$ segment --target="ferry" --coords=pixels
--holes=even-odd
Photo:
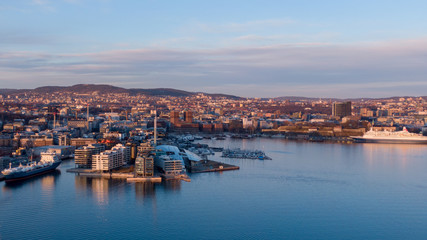
[[[46,152],[41,153],[41,158],[39,162],[32,162],[27,165],[23,166],[21,163],[18,167],[12,168],[10,164],[8,169],[3,170],[2,173],[4,176],[6,182],[22,180],[30,178],[35,176],[44,174],[50,172],[54,170],[59,166],[61,162],[56,154],[57,153]]]
[[[362,137],[352,137],[355,142],[366,143],[402,143],[423,144],[427,144],[427,136],[423,136],[422,134],[412,133],[408,132],[405,126],[402,131],[373,131],[372,129],[364,134]]]

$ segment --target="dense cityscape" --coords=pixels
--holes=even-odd
[[[158,141],[163,141],[180,148],[183,136],[191,140],[202,138],[224,139],[225,137],[244,138],[262,137],[291,139],[305,141],[331,141],[349,143],[354,142],[354,137],[362,136],[371,129],[377,131],[400,131],[404,128],[410,132],[427,134],[427,102],[425,97],[397,97],[385,99],[357,99],[349,100],[327,99],[314,99],[298,97],[286,97],[266,99],[254,98],[243,98],[218,94],[195,93],[166,89],[143,93],[130,93],[125,89],[102,85],[77,85],[66,88],[44,87],[32,90],[8,90],[1,95],[1,127],[0,146],[2,156],[0,165],[2,169],[26,163],[30,154],[54,150],[61,158],[76,157],[75,164],[77,169],[90,169],[102,172],[109,171],[137,163],[136,169],[129,169],[135,175],[139,168],[142,175],[153,176],[154,168],[154,156],[150,155]],[[150,165],[150,169],[142,169],[138,164]],[[195,163],[181,163],[189,169]],[[191,149],[202,155],[201,149]],[[149,159],[147,163],[137,159],[138,155],[145,161]]]

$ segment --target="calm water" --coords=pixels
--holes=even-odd
[[[64,161],[57,172],[13,185],[0,182],[0,239],[80,239],[84,238],[133,239],[165,238],[184,239],[421,239],[427,239],[427,145],[354,144],[350,145],[298,142],[273,139],[261,139],[239,140],[228,139],[224,141],[202,141],[213,146],[263,150],[274,160],[224,159],[217,156],[211,158],[240,166],[240,170],[221,173],[192,174],[190,183],[172,181],[154,184],[140,183],[127,183],[121,180],[109,180],[75,176],[65,170],[74,166],[72,161]]]

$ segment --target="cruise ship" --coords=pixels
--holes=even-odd
[[[6,182],[12,181],[23,180],[35,176],[44,174],[54,170],[59,166],[61,162],[56,154],[52,152],[41,152],[41,158],[39,162],[34,162],[24,166],[23,165],[13,168],[9,167],[9,168],[2,171]]]
[[[422,134],[411,133],[404,127],[402,131],[373,131],[372,129],[364,134],[362,137],[352,137],[356,142],[367,143],[402,143],[423,144],[427,144],[427,136],[423,136]]]

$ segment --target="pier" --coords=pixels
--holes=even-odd
[[[203,160],[196,165],[192,166],[190,170],[188,170],[192,173],[196,173],[211,172],[224,171],[237,170],[241,169],[237,166],[229,164],[218,162],[210,160]]]
[[[126,178],[127,182],[161,182],[162,180],[162,178],[160,177],[132,177],[130,178]]]
[[[131,178],[132,178],[136,175],[132,172],[100,172],[95,170],[89,169],[84,169],[74,168],[70,168],[72,169],[67,169],[66,171],[71,173],[75,173],[81,176],[99,177],[106,178],[126,178],[124,179]]]

